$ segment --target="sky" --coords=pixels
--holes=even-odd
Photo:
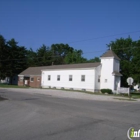
[[[61,43],[68,44],[75,49],[82,49],[84,58],[90,59],[96,57],[100,57],[107,49],[107,44],[118,39],[122,37],[126,39],[129,35],[134,41],[140,39],[140,0],[0,0],[0,34],[3,35],[6,40],[13,38],[17,41],[19,46],[24,46],[28,49],[31,48],[36,51],[40,47],[44,44],[47,46],[51,46],[52,44]]]

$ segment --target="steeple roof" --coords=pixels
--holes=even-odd
[[[101,57],[101,58],[104,57],[114,57],[116,59],[120,60],[120,59],[112,50],[108,50],[108,51],[104,53]]]

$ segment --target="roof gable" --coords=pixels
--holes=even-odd
[[[114,57],[116,59],[120,60],[120,59],[112,50],[108,50],[108,51],[104,53],[101,57],[101,58],[104,57]]]

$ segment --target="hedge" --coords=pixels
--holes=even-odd
[[[101,92],[104,93],[112,94],[113,93],[111,89],[101,89]]]

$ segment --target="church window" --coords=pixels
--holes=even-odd
[[[100,75],[98,75],[98,82],[100,82]]]
[[[51,79],[51,75],[48,75],[48,81],[52,80]]]
[[[72,81],[72,75],[69,75],[69,81]]]
[[[81,75],[81,81],[85,81],[85,75]]]
[[[60,75],[57,75],[57,81],[60,81]]]

